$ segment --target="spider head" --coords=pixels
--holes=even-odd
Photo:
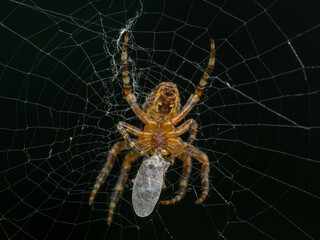
[[[153,104],[156,112],[162,115],[172,115],[176,114],[180,107],[180,102],[179,93],[176,84],[169,82],[165,82],[160,84],[158,89],[157,90],[156,96]]]

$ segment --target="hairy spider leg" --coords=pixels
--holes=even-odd
[[[96,194],[103,182],[104,182],[113,166],[113,165],[118,153],[122,151],[126,150],[130,148],[130,146],[127,142],[123,141],[115,143],[111,149],[108,154],[107,161],[102,169],[96,179],[96,182],[90,196],[89,201],[89,205],[92,205],[93,202]]]
[[[169,200],[165,200],[160,202],[161,204],[168,205],[173,204],[179,201],[185,196],[189,178],[191,171],[192,167],[191,162],[191,156],[188,154],[181,154],[181,155],[176,158],[179,158],[183,163],[183,167],[182,176],[180,182],[180,186],[176,196]]]
[[[137,116],[140,118],[143,123],[147,124],[149,121],[147,116],[140,107],[137,103],[136,97],[135,96],[132,92],[131,86],[130,83],[130,79],[128,69],[128,64],[127,60],[128,56],[127,51],[127,45],[129,38],[129,33],[127,32],[124,39],[122,55],[121,56],[121,68],[123,80],[123,84],[125,96],[128,103]]]
[[[193,146],[189,146],[188,152],[189,154],[200,162],[202,163],[202,172],[201,176],[202,180],[202,188],[203,188],[201,197],[194,203],[199,204],[203,202],[207,196],[209,191],[209,179],[208,177],[210,169],[210,166],[208,158],[206,154],[200,150]]]
[[[214,40],[211,40],[211,52],[208,64],[204,73],[194,94],[190,96],[190,97],[187,102],[183,108],[171,121],[173,125],[175,125],[181,121],[190,111],[195,105],[198,102],[206,84],[213,70],[215,62],[215,45]]]
[[[115,187],[111,197],[110,200],[110,204],[107,222],[109,226],[110,225],[112,221],[113,216],[116,205],[120,197],[129,174],[131,168],[131,164],[137,160],[141,155],[141,153],[135,150],[133,150],[125,156],[124,162],[122,163],[120,176],[119,176]]]
[[[177,196],[169,200],[167,200],[161,201],[161,204],[167,205],[176,203],[176,202],[181,200],[185,195],[186,191],[186,189],[192,166],[191,163],[191,158],[189,154],[183,154],[177,157],[178,158],[183,162],[183,168],[182,177],[180,183],[180,187],[178,191]],[[193,119],[189,119],[181,125],[176,129],[175,133],[176,137],[181,135],[190,129],[190,135],[188,141],[188,146],[192,144],[195,139],[197,131],[197,122]]]
[[[181,125],[176,129],[175,134],[177,136],[179,136],[183,134],[190,129],[190,135],[188,139],[188,144],[191,145],[194,141],[196,137],[197,129],[198,125],[196,121],[193,119],[189,119]]]
[[[117,129],[121,134],[125,140],[131,147],[135,149],[141,153],[141,155],[145,155],[147,156],[146,152],[139,147],[137,143],[136,139],[132,139],[128,133],[128,132],[140,137],[143,135],[143,132],[139,129],[127,123],[123,122],[119,122],[117,126]],[[147,135],[146,133],[145,135]]]
[[[99,189],[101,185],[105,180],[113,166],[113,165],[118,153],[124,150],[126,150],[130,148],[135,148],[139,149],[136,145],[136,141],[131,139],[127,132],[127,131],[135,135],[140,136],[142,135],[142,131],[135,127],[131,125],[124,122],[119,122],[118,124],[118,128],[119,132],[124,136],[125,141],[118,142],[115,144],[113,146],[109,152],[107,159],[107,161],[97,177],[96,182],[90,196],[89,201],[89,205],[92,205],[93,202],[96,194]]]

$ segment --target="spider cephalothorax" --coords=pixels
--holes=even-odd
[[[135,113],[145,125],[143,131],[135,127],[124,122],[119,122],[117,128],[125,140],[116,143],[109,152],[106,163],[98,176],[89,200],[89,204],[91,205],[99,188],[108,175],[113,165],[118,153],[124,150],[133,149],[125,157],[121,167],[121,172],[110,200],[110,204],[108,220],[108,225],[112,221],[114,210],[124,187],[132,163],[142,156],[145,156],[143,164],[144,168],[153,171],[154,164],[148,162],[153,161],[160,164],[159,171],[152,172],[157,174],[157,179],[163,175],[167,168],[165,162],[173,164],[175,158],[180,159],[183,163],[182,177],[180,183],[180,188],[177,195],[169,200],[161,201],[162,204],[172,204],[180,200],[184,197],[191,169],[191,156],[202,163],[202,181],[203,189],[202,194],[196,202],[198,204],[202,203],[208,194],[209,188],[209,183],[208,176],[210,167],[208,158],[206,154],[192,145],[196,135],[197,129],[197,124],[195,120],[191,119],[186,121],[178,127],[175,127],[190,111],[199,100],[203,90],[212,72],[215,61],[215,48],[214,41],[211,39],[211,51],[208,65],[198,86],[194,94],[189,99],[180,111],[180,103],[179,92],[176,85],[170,82],[165,82],[156,87],[154,91],[148,96],[142,110],[138,105],[135,97],[131,89],[128,68],[128,62],[127,45],[129,38],[129,33],[126,33],[124,41],[121,59],[121,63],[124,91],[127,102]],[[190,135],[187,143],[179,137],[184,133],[190,129]],[[138,206],[139,216],[147,216],[140,212],[142,204],[135,202],[135,210]],[[147,170],[142,170],[138,177],[146,176]],[[134,196],[135,201],[144,200],[139,197]],[[136,136],[138,138],[131,138],[129,134]],[[149,181],[155,180],[148,176]],[[153,191],[159,197],[157,190]],[[159,188],[159,184],[155,184],[156,187]],[[139,182],[140,186],[144,182]]]

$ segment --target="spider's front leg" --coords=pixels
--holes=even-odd
[[[180,183],[180,187],[178,191],[176,196],[169,200],[165,200],[160,202],[161,204],[168,205],[173,204],[179,201],[185,196],[186,190],[188,183],[189,178],[191,171],[192,166],[191,163],[191,156],[188,154],[183,154],[177,157],[183,162],[183,170],[181,179]]]
[[[96,182],[90,196],[89,201],[89,205],[92,205],[93,202],[96,194],[100,187],[103,182],[104,182],[110,171],[113,166],[113,165],[118,153],[122,151],[130,148],[130,145],[128,144],[124,141],[120,142],[115,143],[111,149],[108,154],[107,161],[102,169],[96,179]]]
[[[188,182],[191,171],[192,166],[191,163],[191,156],[188,154],[181,154],[181,155],[177,157],[183,162],[183,168],[182,177],[180,183],[180,187],[177,194],[173,199],[161,201],[162,204],[166,205],[173,204],[176,202],[181,200],[185,195]],[[188,144],[186,148],[187,149],[189,148],[195,139],[197,131],[197,126],[198,126],[196,121],[192,119],[189,119],[176,129],[175,134],[175,136],[179,136],[181,135],[190,129],[190,135],[188,140]]]
[[[110,225],[112,221],[114,210],[123,190],[124,186],[126,182],[131,168],[131,164],[138,158],[142,155],[138,152],[139,151],[133,150],[125,156],[124,162],[122,163],[120,176],[119,176],[115,187],[111,197],[110,200],[110,204],[107,223]]]
[[[200,162],[202,163],[202,172],[201,176],[202,180],[202,187],[203,189],[201,197],[196,201],[196,204],[199,204],[203,202],[206,198],[208,194],[209,190],[209,179],[208,177],[210,169],[210,166],[208,158],[206,154],[200,150],[193,146],[189,146],[188,151],[188,152],[191,156],[195,158]]]

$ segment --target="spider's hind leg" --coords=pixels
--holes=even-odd
[[[131,86],[130,83],[130,78],[128,68],[128,60],[127,62],[128,56],[127,49],[129,37],[128,31],[125,35],[123,46],[123,50],[121,56],[121,69],[123,80],[123,84],[125,96],[128,103],[137,116],[143,121],[141,122],[147,123],[148,119],[144,111],[140,108],[138,104],[135,96],[132,92]]]
[[[213,40],[212,39],[210,44],[211,48],[211,51],[209,61],[207,67],[205,71],[194,94],[190,96],[189,100],[187,102],[183,108],[171,121],[174,125],[181,121],[190,111],[195,105],[199,100],[201,96],[205,86],[207,83],[210,77],[214,67],[215,63],[215,44]]]
[[[176,196],[169,200],[165,200],[160,202],[161,204],[168,205],[173,204],[179,201],[185,196],[189,178],[192,166],[191,163],[191,156],[187,154],[183,154],[177,157],[183,161],[183,168],[182,177],[180,183],[180,187],[178,191]]]

